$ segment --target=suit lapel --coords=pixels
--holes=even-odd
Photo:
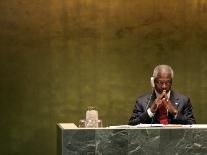
[[[172,91],[171,90],[170,96],[170,100],[173,106],[177,108],[176,109],[178,108],[178,101],[179,99],[176,94]]]
[[[150,101],[150,105],[149,103],[150,107],[151,105],[154,101],[156,99],[156,95],[154,91],[153,93]]]

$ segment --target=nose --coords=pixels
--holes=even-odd
[[[165,90],[166,90],[167,86],[166,83],[163,83],[162,85],[162,89]]]

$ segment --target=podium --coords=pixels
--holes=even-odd
[[[158,127],[128,128],[78,128],[71,124],[67,124],[58,123],[57,126],[57,155],[193,155],[197,154],[202,155],[207,155],[207,125],[200,125],[189,127]]]

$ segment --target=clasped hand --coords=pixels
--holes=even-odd
[[[151,112],[154,113],[162,106],[160,105],[164,105],[165,107],[168,111],[169,112],[174,115],[178,114],[177,113],[177,111],[168,98],[167,95],[166,91],[164,90],[161,95],[157,97],[153,103],[150,108]]]

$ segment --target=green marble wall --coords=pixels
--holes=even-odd
[[[56,155],[56,122],[73,122],[77,123],[79,119],[84,118],[86,109],[88,105],[96,106],[99,111],[99,115],[105,126],[121,124],[126,124],[133,108],[136,97],[150,91],[149,79],[155,65],[162,63],[171,65],[175,71],[174,87],[177,91],[190,97],[193,105],[196,119],[198,123],[207,123],[206,116],[207,70],[207,42],[207,0],[138,0],[134,1],[118,0],[35,0],[9,0],[0,2],[0,91],[1,131],[0,140],[1,144],[0,154],[23,155],[27,154],[34,155],[49,154]]]

